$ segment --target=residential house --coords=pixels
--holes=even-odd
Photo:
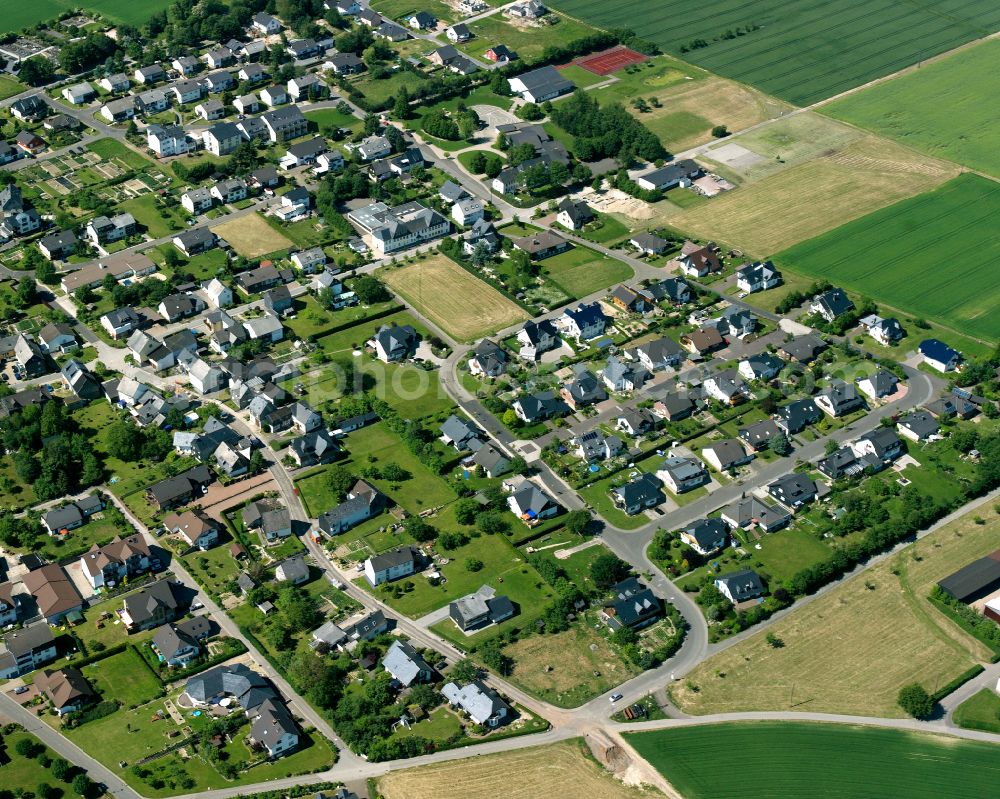
[[[133,119],[136,112],[136,98],[129,96],[111,100],[102,106],[101,113],[104,118],[113,123]]]
[[[776,436],[784,435],[773,419],[765,419],[739,429],[738,433],[740,440],[756,452],[768,448]]]
[[[513,708],[499,696],[497,692],[478,679],[461,687],[454,682],[447,682],[440,691],[451,706],[463,710],[474,724],[493,729],[500,727],[514,715]]]
[[[694,489],[710,482],[710,477],[705,467],[701,462],[694,458],[671,455],[664,459],[654,475],[661,482],[674,494],[680,494]]]
[[[585,365],[579,364],[574,369],[574,379],[563,385],[560,391],[560,395],[563,400],[572,410],[576,411],[607,399],[607,393],[595,375],[587,369]]]
[[[178,535],[190,546],[204,551],[218,544],[220,537],[219,525],[216,521],[208,517],[198,509],[193,509],[179,514],[173,513],[164,518],[163,525],[167,532]]]
[[[26,674],[55,659],[57,655],[56,643],[49,626],[43,621],[9,633],[3,639],[4,651],[0,653],[0,679],[8,679]]]
[[[400,326],[394,324],[393,326],[383,326],[368,343],[374,350],[378,359],[386,363],[402,361],[412,356],[416,349],[418,341],[418,337],[414,328],[410,325]]]
[[[345,500],[333,508],[320,515],[317,520],[317,526],[326,535],[330,537],[340,534],[371,518],[378,516],[386,510],[389,504],[389,498],[365,480],[358,480],[347,494]]]
[[[325,83],[323,83],[315,73],[307,73],[303,75],[289,80],[287,84],[287,88],[289,95],[294,102],[304,101],[314,97],[317,97],[326,92],[327,88]]]
[[[649,375],[645,368],[639,364],[632,364],[624,362],[615,355],[608,357],[607,364],[601,373],[601,378],[608,391],[621,392],[629,392],[634,391],[642,387]]]
[[[86,104],[94,100],[97,95],[95,89],[87,82],[81,82],[62,89],[61,94],[66,101],[72,105],[81,105]]]
[[[155,560],[150,551],[149,546],[141,534],[134,534],[125,538],[118,535],[108,544],[102,547],[95,544],[81,557],[81,571],[87,578],[95,591],[105,587],[113,587],[125,579],[137,576],[150,570]]]
[[[649,372],[655,372],[667,369],[676,369],[684,360],[686,356],[683,349],[669,337],[664,336],[644,343],[633,349],[625,351],[625,357],[636,360]]]
[[[729,537],[729,530],[725,522],[716,518],[708,518],[698,520],[690,524],[680,532],[681,541],[703,556],[709,556],[719,551],[725,547]]]
[[[470,442],[477,441],[477,446],[481,443],[480,438],[482,431],[470,420],[451,414],[440,427],[441,439],[458,451],[471,450]]]
[[[38,240],[38,246],[44,256],[50,260],[63,260],[75,252],[78,240],[73,230],[61,230],[49,234]]]
[[[749,390],[736,369],[727,369],[711,375],[704,380],[703,387],[706,395],[728,406],[734,406],[744,401],[749,394]]]
[[[576,231],[593,222],[596,218],[587,203],[582,201],[575,201],[565,198],[558,204],[557,209],[556,221],[565,228]]]
[[[711,466],[718,471],[728,471],[751,462],[754,458],[753,454],[748,452],[740,441],[736,439],[725,439],[711,443],[701,450],[701,456]]]
[[[604,607],[601,613],[601,618],[613,632],[623,628],[638,630],[654,623],[663,616],[663,603],[652,591],[634,576],[630,576],[611,588],[612,598]]]
[[[481,470],[486,477],[493,478],[500,476],[510,470],[511,460],[491,443],[487,442],[477,449],[471,460],[471,465]]]
[[[219,93],[231,90],[235,88],[236,82],[231,72],[220,70],[209,74],[200,80],[203,86],[211,93]]]
[[[815,403],[822,411],[835,418],[849,414],[865,407],[864,400],[858,393],[854,385],[840,380],[834,380],[814,398]]]
[[[556,326],[549,320],[536,321],[529,320],[517,334],[517,339],[520,345],[519,356],[522,360],[535,361],[541,354],[559,347],[562,343]]]
[[[607,460],[616,456],[623,450],[623,442],[618,436],[605,434],[598,430],[592,430],[578,436],[572,440],[576,445],[576,453],[578,457],[589,463]]]
[[[781,344],[779,350],[780,354],[787,359],[806,364],[812,361],[828,347],[825,341],[812,334],[801,335]]]
[[[298,585],[305,582],[309,579],[310,573],[309,568],[301,554],[288,558],[280,562],[275,569],[275,577],[278,582],[289,582],[294,585]]]
[[[135,96],[135,105],[137,112],[147,115],[158,113],[164,111],[170,106],[171,96],[169,89],[161,88],[145,90]]]
[[[532,261],[540,261],[571,249],[573,244],[557,234],[547,230],[542,230],[531,235],[523,237],[515,237],[511,239],[514,248],[526,252]]]
[[[266,36],[280,33],[283,27],[280,21],[275,17],[264,12],[260,12],[254,15],[252,22],[252,28],[256,31]]]
[[[343,76],[355,74],[362,72],[365,68],[364,61],[357,55],[353,53],[338,53],[329,57],[324,63],[323,68],[339,76]]]
[[[158,64],[153,64],[148,66],[137,68],[134,73],[135,81],[141,84],[152,84],[166,80],[167,75],[164,69]]]
[[[768,381],[778,376],[785,365],[784,360],[766,352],[744,358],[738,365],[738,372],[740,376],[749,381]]]
[[[220,100],[213,98],[205,101],[199,104],[195,107],[195,112],[198,117],[206,121],[212,121],[222,119],[226,114],[225,107]]]
[[[78,342],[75,333],[70,325],[64,323],[50,324],[41,328],[37,334],[38,341],[43,352],[49,354],[55,354],[67,352],[78,348]]]
[[[165,479],[149,487],[146,492],[149,499],[161,510],[166,510],[185,503],[204,491],[214,479],[207,466],[202,464],[191,468],[180,474]]]
[[[43,670],[35,676],[34,682],[35,688],[49,700],[50,705],[58,717],[62,717],[70,713],[78,711],[97,700],[97,695],[81,672],[72,666],[57,670]]]
[[[177,103],[183,105],[200,101],[207,91],[204,84],[196,80],[182,80],[175,83],[167,89],[168,93],[172,94]]]
[[[111,338],[116,340],[136,330],[143,323],[143,318],[131,308],[126,307],[113,310],[101,316],[100,321],[102,326],[108,333]]]
[[[434,30],[437,26],[437,19],[432,15],[426,11],[419,11],[406,19],[410,27],[416,30]]]
[[[432,669],[408,642],[396,639],[388,649],[382,661],[382,666],[393,678],[397,682],[404,687],[409,687],[416,683],[429,682],[433,675]]]
[[[719,576],[714,582],[719,591],[735,606],[740,606],[760,599],[766,593],[760,576],[752,570],[743,569],[738,571]]]
[[[648,256],[654,256],[662,254],[670,247],[670,243],[661,237],[651,233],[644,232],[634,235],[628,242],[643,255]]]
[[[816,498],[817,490],[815,482],[806,475],[801,473],[790,473],[769,484],[767,490],[770,496],[790,510],[794,511],[803,505],[811,502]]]
[[[680,342],[692,355],[703,357],[715,351],[724,347],[726,343],[716,326],[706,326],[682,336]]]
[[[811,313],[819,314],[826,322],[832,322],[838,317],[854,309],[854,304],[841,288],[832,288],[813,298],[809,308]]]
[[[721,514],[722,520],[734,528],[749,529],[755,526],[764,532],[771,532],[783,528],[791,521],[792,517],[790,513],[779,505],[766,503],[763,499],[751,495],[742,497],[724,509]]]
[[[203,133],[203,140],[205,148],[211,155],[220,156],[231,154],[244,139],[236,125],[230,122],[218,122]]]
[[[202,646],[198,637],[191,632],[186,625],[190,622],[200,622],[199,626],[203,625],[207,626],[208,622],[202,619],[193,619],[178,625],[165,624],[158,627],[152,639],[152,643],[156,651],[167,665],[171,667],[185,667],[202,654]]]
[[[147,146],[160,157],[166,157],[183,154],[189,152],[191,148],[191,143],[182,127],[175,125],[150,125],[147,129]]]
[[[652,431],[657,425],[657,418],[651,411],[645,408],[627,408],[620,411],[616,421],[617,429],[633,437],[643,435]]]
[[[512,408],[519,419],[527,424],[533,424],[568,413],[570,409],[564,402],[551,391],[545,391],[521,396],[512,403]]]
[[[518,58],[517,54],[505,45],[500,44],[492,47],[485,52],[485,57],[492,62],[499,64],[506,64]]]
[[[769,260],[745,265],[736,270],[737,286],[741,291],[749,294],[777,287],[783,282],[781,274]]]
[[[915,442],[925,442],[939,435],[940,427],[938,423],[927,411],[918,410],[907,414],[900,418],[897,423],[896,428],[899,434]]]
[[[667,392],[659,395],[653,406],[653,413],[668,421],[678,421],[691,416],[694,411],[695,405],[689,396],[675,392]]]
[[[710,242],[702,246],[697,245],[689,241],[685,243],[679,256],[674,260],[684,275],[696,278],[702,278],[721,271],[723,266],[719,256],[719,249],[715,244]]]
[[[81,400],[92,400],[100,397],[102,393],[101,384],[93,374],[83,364],[76,360],[69,360],[64,365],[61,371],[61,375],[68,388]]]
[[[372,248],[376,254],[380,256],[416,245],[445,235],[450,230],[450,222],[440,214],[416,201],[412,201],[390,208],[383,203],[377,202],[348,214],[349,219],[371,235]]]
[[[882,369],[868,376],[858,380],[858,386],[865,394],[874,399],[882,399],[897,393],[899,382],[897,377],[889,371]]]
[[[475,375],[491,378],[497,378],[505,373],[509,359],[506,351],[490,339],[483,339],[477,345],[469,362],[470,372]]]
[[[210,250],[217,246],[218,240],[215,234],[207,227],[202,227],[186,230],[173,237],[172,244],[188,257]]]
[[[237,74],[238,79],[243,83],[256,84],[264,80],[267,76],[267,72],[260,64],[251,63],[243,65]]]
[[[596,338],[604,334],[609,321],[598,302],[594,302],[587,305],[580,304],[576,309],[566,309],[556,322],[557,326],[562,334],[574,339],[579,343]]]
[[[95,217],[88,223],[85,233],[86,237],[96,246],[100,246],[125,239],[136,234],[138,229],[137,220],[129,213],[122,213],[112,217],[102,216]]]
[[[954,349],[937,339],[928,339],[921,342],[918,349],[926,364],[937,371],[948,372],[959,369],[962,361],[962,355]]]
[[[530,526],[535,524],[543,519],[552,517],[558,514],[560,507],[547,493],[528,480],[524,480],[511,494],[508,498],[508,507],[516,516]]]
[[[206,304],[197,296],[190,294],[175,293],[164,298],[158,307],[158,312],[163,318],[172,323],[201,312],[206,308]]]
[[[172,68],[185,77],[195,74],[202,69],[202,65],[198,58],[191,56],[179,56],[173,60],[171,64]]]
[[[213,278],[206,286],[204,291],[209,303],[212,307],[220,309],[228,307],[232,305],[234,301],[233,293],[231,289],[217,278]]]
[[[414,574],[420,561],[420,556],[417,550],[410,546],[396,548],[371,557],[364,561],[363,569],[365,577],[373,587]]]
[[[458,201],[452,206],[451,213],[456,222],[464,227],[469,226],[484,218],[484,210],[482,202],[477,198],[469,197]]]
[[[55,563],[49,563],[26,574],[22,579],[23,584],[28,593],[34,598],[38,612],[48,624],[58,624],[69,614],[82,608],[84,603],[74,583],[61,566]]]
[[[644,473],[638,477],[625,484],[612,489],[610,493],[615,505],[629,515],[634,515],[662,503],[665,499],[658,479],[650,473]]]
[[[903,338],[907,334],[895,317],[883,318],[875,314],[870,314],[860,319],[859,323],[861,327],[870,337],[883,346],[890,346]]]

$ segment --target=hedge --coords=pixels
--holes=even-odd
[[[985,668],[981,665],[977,664],[959,676],[937,690],[932,696],[934,703],[939,702],[967,682],[982,673]]]

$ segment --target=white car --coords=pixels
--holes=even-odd
[[[615,703],[623,698],[623,694],[619,693],[613,693],[609,698],[610,703]]]

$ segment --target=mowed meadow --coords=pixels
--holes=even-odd
[[[775,255],[778,265],[812,277],[823,278],[886,304],[932,320],[963,333],[994,342],[1000,340],[1000,317],[996,312],[1000,304],[1000,238],[997,234],[997,220],[1000,216],[1000,184],[968,172],[927,193],[891,205]]]
[[[630,28],[669,51],[718,74],[754,85],[768,93],[798,105],[809,105],[987,35],[1000,28],[1000,5],[993,0],[851,0],[835,3],[824,0],[717,0],[708,4],[701,0],[623,0],[614,4],[601,0],[552,0],[554,8],[603,29]],[[690,49],[700,39],[705,46]]]
[[[946,736],[852,725],[785,722],[753,722],[711,725],[625,734],[626,740],[663,775],[685,799],[743,799],[749,795],[775,799],[900,799],[967,799],[997,795],[997,763],[1000,758],[1000,746]],[[725,752],[725,763],[718,755]]]
[[[876,132],[934,156],[949,159],[974,169],[1000,176],[1000,150],[997,133],[1000,122],[1000,105],[995,101],[1000,94],[1000,41],[990,40],[824,106],[822,113]]]

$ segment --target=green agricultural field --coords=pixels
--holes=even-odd
[[[1000,274],[995,267],[1000,248],[994,223],[1000,210],[1000,185],[973,174],[963,174],[935,190],[884,208],[775,255],[775,260],[784,267],[810,276],[824,278],[889,305],[932,319],[967,334],[995,341],[1000,339],[1000,320],[994,312],[1000,302]]]
[[[666,0],[653,4],[640,0],[609,3],[604,0],[554,0],[556,9],[603,29],[632,28],[669,51],[721,75],[754,85],[766,92],[799,105],[811,104],[984,36],[1000,28],[1000,6],[990,0],[916,0],[904,4],[890,0],[871,0],[861,3],[830,3],[823,0],[758,0],[752,4],[736,0],[719,0],[708,5],[700,0]],[[757,27],[744,35],[737,35],[736,30]],[[705,45],[689,50],[696,40]]]
[[[97,12],[113,22],[134,25],[140,25],[148,20],[153,14],[169,5],[168,0],[130,0],[126,3],[121,0],[36,0],[31,3],[15,3],[5,4],[3,21],[0,25],[0,32],[15,31],[57,18],[61,14],[70,10],[78,10],[82,13]]]
[[[1000,122],[1000,109],[993,100],[1000,91],[1000,72],[996,68],[1000,54],[1000,40],[986,42],[833,103],[823,109],[824,113],[885,135],[927,153],[1000,176],[1000,151],[997,146],[997,129]]]
[[[890,799],[905,796],[909,799],[962,799],[996,793],[996,765],[1000,750],[996,745],[922,733],[848,725],[779,722],[716,725],[625,734],[627,741],[687,799],[725,799],[747,796],[747,785],[755,786],[770,799],[842,798]],[[730,752],[733,767],[720,769],[717,757],[720,751]]]

